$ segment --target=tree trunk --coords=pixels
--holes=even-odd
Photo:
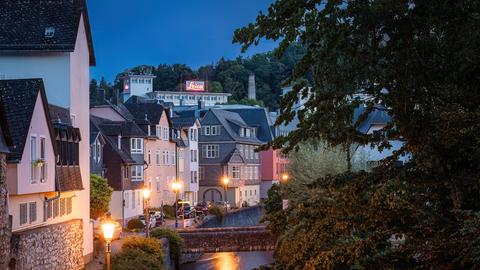
[[[0,153],[0,269],[8,269],[8,265],[10,257],[10,249],[11,231],[11,227],[9,218],[8,203],[8,195],[6,183],[6,153]]]

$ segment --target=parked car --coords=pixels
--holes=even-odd
[[[196,214],[196,213],[193,207],[190,206],[189,202],[178,202],[178,207],[177,213],[178,217],[184,217],[185,215],[185,218],[194,218]]]
[[[95,220],[93,221],[94,225],[94,236],[97,238],[103,238],[103,231],[101,225],[101,221],[97,220]],[[122,230],[122,226],[120,223],[116,221],[112,221],[115,225],[114,233],[113,235],[113,239],[120,239],[121,237]]]
[[[207,215],[208,213],[209,205],[205,202],[199,202],[195,208],[197,215]]]
[[[150,215],[150,218],[149,227],[152,228],[156,227],[156,224],[157,222],[155,217]],[[145,216],[140,214],[139,219],[144,225],[146,225],[145,220]]]
[[[162,225],[162,220],[163,222],[165,218],[165,214],[160,211],[153,211],[149,213],[151,214],[150,215],[156,219],[156,225]]]

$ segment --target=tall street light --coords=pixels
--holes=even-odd
[[[175,193],[175,228],[178,228],[178,198],[181,187],[181,183],[177,180],[176,181],[172,183],[172,188]]]
[[[281,178],[283,182],[287,182],[289,178],[289,175],[287,173],[283,173],[281,177]]]
[[[143,195],[144,203],[144,208],[146,212],[145,216],[146,234],[147,239],[150,235],[150,226],[149,207],[149,199],[151,191],[150,190],[148,187],[144,187],[142,191]]]
[[[102,223],[102,227],[104,238],[106,242],[106,270],[110,270],[110,264],[111,246],[111,241],[113,237],[115,226],[114,224],[109,218]]]
[[[228,185],[229,181],[230,181],[228,177],[224,176],[222,180],[223,184],[224,184],[225,200],[225,210],[226,214],[228,212],[227,203],[228,199],[227,201],[227,193]]]

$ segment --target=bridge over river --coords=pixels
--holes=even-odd
[[[265,225],[260,225],[260,221],[263,215],[263,209],[259,206],[240,209],[230,212],[224,216],[221,220],[216,217],[211,217],[203,222],[198,228],[178,229],[177,231],[185,242],[185,253],[204,253],[221,252],[244,251],[260,251],[273,250],[275,245],[275,239]]]

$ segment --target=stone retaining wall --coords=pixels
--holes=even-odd
[[[11,253],[12,258],[11,263],[12,269],[27,270],[31,269],[40,270],[60,270],[83,269],[84,264],[83,259],[83,232],[82,221],[78,219],[60,223],[41,227],[12,234]]]
[[[250,207],[242,208],[239,209],[231,210],[226,214],[224,215],[223,219],[219,220],[216,216],[208,216],[197,228],[205,228],[228,227],[241,227],[254,226],[259,225],[260,221],[263,216],[264,212],[263,207],[259,206],[254,206]]]
[[[216,228],[186,229],[180,229],[176,231],[181,235],[185,242],[185,252],[190,253],[228,252],[233,251],[250,251],[273,250],[275,246],[275,239],[271,233],[263,226],[256,226],[252,227],[238,227]]]

